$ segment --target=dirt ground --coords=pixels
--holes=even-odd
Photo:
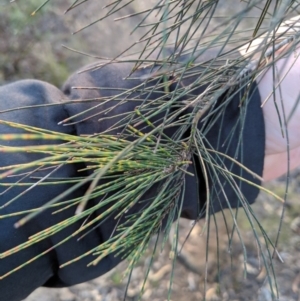
[[[192,221],[180,220],[180,240],[179,245],[180,255],[173,270],[171,243],[167,243],[164,249],[156,254],[144,290],[141,300],[163,301],[168,298],[170,279],[172,279],[171,300],[175,301],[190,300],[249,300],[272,301],[272,292],[279,291],[280,301],[300,301],[300,210],[299,206],[300,180],[300,172],[294,172],[289,191],[289,196],[280,237],[278,252],[272,263],[265,266],[261,254],[268,255],[265,241],[257,226],[258,235],[262,248],[261,252],[245,215],[241,210],[238,215],[239,238],[236,231],[234,235],[228,234],[221,213],[216,216],[217,229],[211,222],[209,240],[207,233],[208,227],[203,220],[193,226]],[[4,83],[23,78],[35,78],[48,81],[60,87],[69,74],[84,64],[94,61],[96,59],[69,49],[74,49],[100,57],[114,56],[126,49],[141,36],[142,30],[128,36],[129,29],[142,19],[141,15],[119,22],[114,22],[112,17],[72,36],[71,33],[101,16],[100,9],[107,1],[87,1],[83,9],[76,9],[64,15],[63,12],[72,1],[66,1],[55,4],[50,3],[33,18],[30,14],[40,1],[31,0],[26,2],[19,1],[10,4],[6,1],[1,1],[0,20],[0,82]],[[123,279],[123,273],[126,268],[126,262],[121,263],[118,267],[98,279],[68,288],[58,289],[39,288],[24,301],[96,301],[123,300],[127,288],[127,301],[138,300],[144,277],[151,259],[151,246],[134,270],[128,288],[127,279]],[[252,210],[274,243],[278,230],[282,208],[282,204],[266,193],[261,193]],[[281,179],[266,185],[271,190],[283,197],[285,187],[285,180]],[[145,2],[141,1],[135,6],[130,6],[113,18],[133,13],[141,9]],[[233,1],[222,2],[219,10],[220,14],[236,8]],[[267,275],[272,272],[272,266],[277,280],[269,283]],[[225,212],[229,226],[232,219],[229,212]],[[192,230],[187,241],[185,240],[192,226]],[[142,45],[138,45],[134,48],[138,51]],[[147,1],[148,6],[155,1]],[[209,256],[206,258],[207,249]]]

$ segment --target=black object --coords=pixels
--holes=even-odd
[[[117,119],[109,119],[98,123],[99,115],[69,126],[57,125],[60,121],[99,104],[99,98],[110,96],[143,84],[150,88],[157,85],[157,81],[148,81],[146,76],[159,69],[140,69],[133,74],[131,80],[123,80],[130,72],[132,64],[110,64],[102,68],[72,75],[65,84],[62,92],[50,84],[34,80],[20,81],[0,87],[0,111],[24,106],[50,104],[33,109],[21,109],[0,114],[0,119],[75,135],[99,133],[110,128]],[[69,286],[95,278],[107,272],[120,262],[120,257],[107,256],[97,266],[85,267],[93,258],[87,257],[60,270],[60,265],[86,252],[109,238],[116,224],[113,216],[79,242],[75,237],[0,281],[0,300],[18,301],[23,299],[39,286],[60,287]],[[241,162],[248,168],[259,175],[262,175],[265,142],[263,117],[257,88],[254,83],[250,90],[248,100],[241,104],[242,91],[238,93],[234,90],[225,92],[234,95],[231,101],[224,102],[225,94],[220,97],[218,101],[207,114],[214,112],[214,118],[210,117],[200,120],[198,125],[204,136],[204,143],[209,148],[213,148],[230,156]],[[0,219],[0,249],[1,253],[26,241],[28,237],[74,214],[74,208],[71,208],[53,216],[47,210],[19,229],[14,229],[13,225],[20,217]],[[213,201],[210,205],[210,213],[217,212],[230,206],[234,208],[241,206],[236,195],[237,189],[243,193],[248,203],[253,203],[258,193],[258,189],[236,179],[234,185],[230,185],[222,175],[218,172],[219,183],[211,168],[207,166]],[[205,212],[206,200],[205,185],[199,158],[194,156],[194,164],[188,169],[198,177],[186,176],[186,186],[182,216],[194,220]],[[0,276],[47,250],[80,227],[81,223],[75,223],[65,230],[40,242],[29,248],[0,260]],[[0,211],[1,215],[12,213],[39,207],[48,201],[69,188],[69,183],[54,186],[37,186],[19,199]],[[0,166],[29,162],[39,157],[24,153],[1,154]],[[221,160],[212,154],[217,163],[234,173],[258,184],[260,182],[231,161],[225,158]],[[79,166],[75,165],[64,166],[51,176],[60,177],[77,177]],[[136,102],[128,102],[114,108],[109,114],[113,115],[131,111],[136,107]],[[13,198],[23,191],[23,187],[16,187],[0,196],[0,205]],[[148,95],[150,101],[164,95],[164,88],[159,88]],[[1,145],[19,146],[28,145],[27,141],[2,141]],[[23,132],[0,124],[0,133],[18,133]],[[83,187],[72,193],[71,197],[83,196],[87,187]],[[107,106],[113,106],[114,102],[102,105],[93,111],[93,115]],[[35,141],[37,145],[44,143],[59,143],[59,141]],[[5,182],[15,183],[17,177],[5,178]],[[156,193],[156,187],[152,187],[146,197]],[[192,92],[196,95],[202,92],[203,86]],[[177,129],[169,129],[167,135],[172,136]],[[47,171],[39,171],[37,176],[44,176]],[[184,84],[189,84],[194,78],[188,78]],[[89,87],[89,89],[71,89],[77,87]],[[170,86],[171,91],[176,88],[176,83]],[[7,187],[0,187],[1,194]],[[130,97],[138,96],[136,91]],[[81,99],[90,99],[83,103]],[[73,99],[73,104],[67,101]],[[137,206],[134,210],[140,210]]]

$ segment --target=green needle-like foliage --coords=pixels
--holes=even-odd
[[[235,176],[213,158],[225,155],[205,146],[203,133],[196,127],[197,123],[222,94],[233,86],[246,87],[267,67],[273,64],[270,60],[278,45],[291,46],[289,52],[297,45],[300,35],[298,31],[276,32],[281,23],[296,13],[299,7],[298,1],[245,1],[242,11],[223,17],[221,23],[216,25],[218,1],[182,0],[158,0],[142,10],[115,21],[139,15],[143,20],[132,29],[146,28],[146,32],[133,46],[140,44],[142,50],[134,58],[123,56],[129,53],[131,48],[127,49],[118,57],[102,62],[98,66],[119,62],[133,62],[132,72],[145,66],[160,65],[161,69],[154,71],[146,80],[171,77],[178,82],[197,75],[197,80],[188,86],[180,85],[171,93],[168,89],[170,83],[166,80],[149,88],[137,87],[130,91],[119,91],[118,95],[101,99],[102,103],[119,100],[121,102],[134,101],[138,104],[136,110],[130,114],[119,116],[120,123],[115,123],[115,129],[120,129],[121,135],[98,133],[92,136],[74,136],[30,127],[0,120],[1,124],[25,130],[27,134],[9,134],[0,136],[0,141],[21,140],[59,140],[62,144],[48,144],[19,147],[1,146],[0,153],[24,152],[44,155],[40,160],[1,168],[0,180],[9,176],[22,175],[22,179],[12,184],[0,183],[8,189],[17,186],[24,186],[24,193],[6,203],[0,209],[20,200],[23,194],[35,185],[55,185],[61,183],[72,184],[70,189],[39,208],[0,216],[1,219],[19,216],[18,228],[46,209],[55,214],[74,206],[75,215],[30,237],[26,242],[0,255],[3,258],[33,245],[79,221],[83,221],[83,226],[58,244],[62,244],[73,237],[86,235],[112,214],[120,221],[113,236],[106,242],[62,266],[68,265],[92,253],[95,259],[89,264],[95,265],[108,254],[118,254],[129,259],[128,275],[145,251],[153,235],[163,235],[166,242],[173,222],[180,216],[182,202],[181,193],[185,188],[184,177],[195,153],[199,157],[207,184],[207,207],[212,201],[207,179],[211,170],[216,176],[218,171],[228,179],[228,185],[232,185],[250,223],[262,258],[267,270],[268,280],[272,289],[274,273],[271,259],[276,246],[267,235],[244,197],[234,183]],[[62,166],[76,163],[85,163],[85,170],[93,171],[88,177],[66,178],[51,178],[51,173]],[[116,0],[103,8],[104,16],[74,31],[79,32],[135,3],[136,1]],[[149,105],[147,101],[131,97],[133,91],[146,95],[162,87],[166,93]],[[256,24],[247,30],[241,30],[239,25],[259,5],[261,9],[261,15],[256,17]],[[248,55],[242,56],[237,50],[265,33],[261,46],[253,50],[250,44]],[[78,188],[86,184],[90,186],[82,198],[62,200]],[[141,197],[153,184],[159,187],[158,194],[141,203]],[[244,246],[237,221],[237,212],[230,209],[234,227],[233,232],[237,232]],[[41,179],[35,176],[34,171],[49,168],[49,175]],[[171,137],[165,136],[164,129],[177,126],[175,134]],[[201,95],[195,96],[192,92],[199,86],[208,85]],[[103,201],[88,207],[89,200],[100,196]],[[158,114],[165,116],[158,125],[150,122]],[[66,12],[87,2],[75,0]],[[55,1],[42,1],[35,13],[45,5],[55,5]],[[175,225],[176,231],[172,252],[177,255],[176,245],[178,225]],[[132,213],[131,209],[138,204],[143,208],[137,213]],[[263,235],[267,253],[264,252],[259,233]],[[215,50],[215,57],[205,56],[211,49]],[[21,266],[0,277],[6,277],[28,263]],[[210,223],[212,218],[207,211],[206,224]],[[189,107],[193,109],[175,122]],[[107,209],[100,214],[92,215],[103,207]],[[191,131],[187,138],[182,138],[189,127]],[[157,15],[156,22],[149,21],[153,14]],[[171,44],[174,50],[171,54],[167,51]],[[146,124],[148,130],[141,129],[140,124]],[[61,123],[72,124],[72,118]],[[177,105],[184,95],[185,101]],[[244,247],[244,254],[246,263],[247,252]],[[34,185],[28,179],[36,179]],[[234,233],[228,233],[229,241]],[[32,260],[44,255],[48,250]],[[273,290],[274,298],[278,293]],[[229,159],[237,163],[233,157]],[[206,170],[207,164],[211,169]]]

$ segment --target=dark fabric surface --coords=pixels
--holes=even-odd
[[[143,69],[136,72],[133,80],[125,81],[124,79],[131,69],[132,65],[124,64],[120,66],[112,65],[100,69],[71,76],[63,87],[63,92],[46,83],[32,80],[21,81],[0,87],[0,111],[30,105],[48,104],[52,105],[31,109],[23,109],[0,114],[0,119],[11,121],[75,135],[100,133],[109,129],[117,120],[116,118],[98,122],[99,116],[68,126],[58,125],[58,122],[99,104],[99,98],[114,95],[122,89],[127,90],[145,82],[145,75],[149,74],[149,70]],[[23,299],[39,286],[61,287],[77,284],[97,277],[107,272],[120,262],[120,258],[109,255],[96,266],[86,267],[93,257],[89,256],[60,270],[59,265],[78,256],[99,245],[108,239],[116,226],[116,221],[112,216],[79,242],[75,237],[10,275],[0,280],[0,300],[18,301]],[[224,103],[225,93],[218,101],[198,124],[204,144],[209,148],[215,149],[228,155],[243,163],[248,168],[261,176],[262,172],[264,155],[264,126],[259,94],[254,83],[247,101],[241,103],[241,94],[229,91],[234,97],[229,101]],[[13,224],[19,220],[19,216],[4,219],[0,219],[0,253],[27,241],[28,237],[52,225],[73,215],[74,207],[52,216],[51,212],[45,211],[23,227],[14,230]],[[245,202],[253,203],[260,190],[236,179],[230,184],[219,171],[216,175],[207,164],[208,175],[211,190],[210,213],[217,212],[229,206],[233,208],[241,206],[237,197],[237,190],[241,191],[245,197]],[[193,219],[204,216],[206,205],[206,190],[202,169],[198,157],[194,155],[194,164],[189,167],[189,171],[197,175],[196,177],[187,175],[185,179],[185,191],[182,217]],[[50,248],[75,231],[82,225],[78,221],[63,231],[32,246],[0,260],[0,276],[6,273]],[[1,215],[39,207],[69,188],[69,184],[60,184],[54,188],[50,186],[37,186],[0,211]],[[256,183],[259,181],[226,158],[219,159],[213,152],[211,157],[216,163],[234,173]],[[0,166],[30,162],[33,158],[29,153],[0,154]],[[84,174],[76,172],[83,167],[74,164],[61,167],[53,176],[60,177],[76,177]],[[136,106],[136,102],[128,102],[114,108],[108,114],[113,115],[126,112],[130,113]],[[1,205],[24,191],[24,187],[15,187],[0,196]],[[163,87],[149,94],[148,102],[163,95]],[[20,146],[29,144],[29,142],[10,141],[1,141],[1,145]],[[22,130],[14,130],[1,124],[0,133],[18,133]],[[87,187],[82,187],[71,194],[72,198],[84,195]],[[143,196],[148,198],[156,194],[159,186],[154,186]],[[109,90],[99,89],[72,89],[73,86],[114,88]],[[114,103],[98,105],[99,115],[104,108],[110,108]],[[14,183],[18,177],[11,177],[1,181]],[[177,129],[173,128],[165,132],[171,137]],[[39,171],[36,176],[44,176],[48,171]],[[204,88],[198,88],[193,93],[200,93]],[[155,86],[157,82],[147,83],[149,87]],[[59,141],[46,141],[45,143],[59,143]],[[0,187],[1,194],[7,187]],[[208,116],[213,110],[214,118]],[[133,210],[142,210],[137,205]],[[63,103],[70,99],[74,103]],[[90,203],[100,201],[94,198]],[[81,102],[82,98],[90,101]],[[97,107],[92,113],[97,114]],[[226,110],[218,110],[224,106]],[[86,117],[92,114],[88,111]],[[73,119],[79,121],[82,117]],[[132,99],[137,95],[131,94]],[[36,141],[37,146],[42,142]],[[31,180],[33,184],[37,180]],[[240,118],[244,114],[245,118]]]

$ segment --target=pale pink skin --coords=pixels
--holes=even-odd
[[[263,111],[265,123],[266,138],[265,159],[263,175],[264,180],[267,181],[274,179],[286,173],[288,169],[287,158],[287,138],[283,137],[279,122],[278,114],[274,105],[273,84],[273,71],[270,67],[266,73],[260,76],[258,86],[263,103],[267,98],[268,100],[263,106]],[[276,100],[281,117],[282,122],[284,122],[282,104],[283,103],[286,119],[288,119],[300,95],[300,48],[283,58],[282,58],[275,63],[276,85],[280,82],[282,83],[276,88]],[[294,169],[300,165],[300,101],[288,123],[287,127],[289,139],[290,159],[290,170]],[[282,131],[286,132],[284,126]]]

